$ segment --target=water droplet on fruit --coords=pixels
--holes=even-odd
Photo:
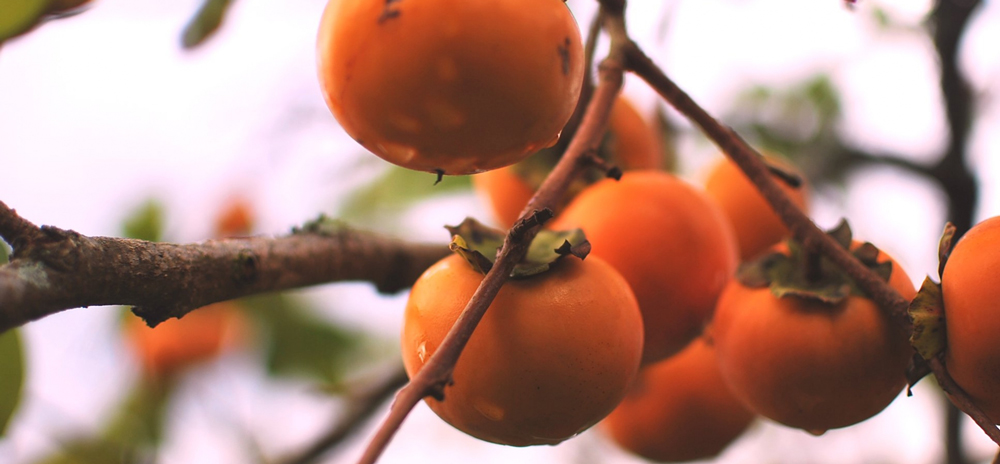
[[[418,156],[419,152],[416,148],[402,144],[386,142],[385,143],[377,144],[377,149],[384,155],[386,159],[398,164],[404,164],[408,163]]]
[[[479,401],[474,406],[475,409],[486,418],[493,421],[502,421],[505,415],[504,410],[498,406],[484,401]]]
[[[403,114],[396,114],[389,117],[389,123],[397,130],[411,134],[416,134],[420,132],[422,128],[420,121],[416,118],[411,117]]]
[[[465,117],[463,112],[458,108],[442,100],[429,99],[425,104],[425,109],[428,118],[435,127],[442,129],[455,129],[461,126],[465,123]]]
[[[417,356],[421,363],[425,363],[427,354],[426,342],[421,342],[418,346],[416,352]]]
[[[806,432],[812,435],[816,436],[820,436],[824,434],[828,430],[812,429],[810,430],[806,430]]]
[[[561,132],[555,135],[552,139],[547,142],[546,143],[543,148],[548,148],[554,146],[558,141],[560,137],[561,133]]]

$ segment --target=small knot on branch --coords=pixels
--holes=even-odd
[[[539,210],[534,210],[533,213],[515,223],[510,232],[510,235],[513,240],[517,242],[521,241],[527,231],[536,226],[540,226],[555,216],[552,210],[548,208],[544,208]]]
[[[606,177],[616,180],[620,180],[623,173],[619,167],[611,164],[599,156],[596,150],[588,150],[581,158],[581,162],[597,168],[603,172]]]

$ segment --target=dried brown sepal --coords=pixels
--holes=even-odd
[[[912,396],[912,387],[923,378],[932,372],[932,369],[929,362],[918,354],[914,352],[910,364],[907,368],[905,374],[908,383],[907,396]]]
[[[826,257],[812,254],[803,244],[791,240],[784,242],[788,252],[777,251],[766,254],[755,260],[744,264],[738,269],[736,277],[743,285],[753,288],[769,287],[772,293],[779,298],[794,297],[810,300],[829,305],[838,305],[851,295],[864,296],[866,295],[847,274]],[[877,262],[879,251],[873,244],[864,243],[852,252],[863,263],[887,281],[892,269],[891,262]],[[829,233],[836,241],[847,248],[852,241],[852,234],[847,221],[843,221]]]
[[[944,307],[940,285],[931,280],[929,276],[925,278],[922,285],[909,307],[908,312],[913,324],[913,329],[910,339],[910,343],[921,357],[925,359],[931,359],[944,351],[947,345],[944,314]]]
[[[557,231],[545,230],[539,231],[529,246],[527,253],[523,260],[516,265],[510,274],[511,278],[527,278],[547,271],[554,262],[566,255],[572,255],[582,259],[590,252],[590,245],[581,229],[576,229],[571,231]],[[501,230],[486,226],[471,218],[467,218],[457,226],[445,226],[453,236],[450,249],[461,256],[478,272],[485,274],[491,269],[496,259],[496,252],[502,246],[505,235]]]
[[[939,264],[938,269],[939,277],[943,276],[944,268],[953,248],[957,228],[951,222],[947,222],[939,240],[938,252]]]
[[[853,238],[853,233],[846,219],[841,219],[837,226],[827,232],[827,234],[834,238],[844,249],[849,249]]]

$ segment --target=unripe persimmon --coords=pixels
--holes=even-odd
[[[623,275],[635,293],[643,316],[645,331],[644,363],[654,362],[676,353],[701,333],[704,325],[711,316],[718,296],[736,268],[737,253],[732,231],[718,207],[704,193],[688,183],[666,172],[648,170],[625,173],[621,180],[606,179],[586,189],[568,205],[550,227],[556,230],[583,229],[592,245],[591,255],[604,259]]]
[[[722,294],[711,325],[711,333],[717,352],[721,372],[734,393],[754,412],[780,423],[815,433],[856,424],[877,414],[893,401],[906,384],[905,371],[914,352],[909,343],[909,334],[870,299],[854,292],[833,303],[792,293],[779,297],[768,287],[750,287],[734,278]],[[888,283],[907,299],[913,299],[915,292],[912,282],[900,266],[883,252],[878,252],[877,263],[892,262]],[[783,244],[772,249],[786,256],[789,249]]]
[[[662,166],[661,144],[658,135],[654,129],[624,97],[619,97],[613,105],[609,118],[606,142],[601,148],[612,164],[624,170],[656,169]],[[478,174],[472,177],[473,185],[490,206],[499,225],[506,228],[512,226],[534,193],[532,186],[521,177],[517,170],[518,166],[510,166]]]
[[[567,258],[555,263],[551,269],[533,277],[508,281],[500,290],[466,345],[453,371],[453,384],[445,389],[443,402],[429,397],[426,402],[438,416],[461,431],[489,442],[519,446],[560,443],[600,421],[619,403],[637,373],[642,349],[642,322],[635,299],[624,279],[611,267],[594,256],[583,261]],[[413,377],[433,355],[484,277],[459,256],[454,254],[429,267],[413,286],[405,311],[401,353],[407,373]]]
[[[947,346],[945,364],[949,373],[994,423],[1000,423],[1000,342],[996,335],[1000,333],[1000,312],[997,305],[1000,300],[1000,217],[992,217],[979,223],[962,236],[954,247],[944,267],[941,284],[947,335]]]
[[[479,172],[513,164],[540,149],[554,144],[574,109],[582,87],[584,60],[579,28],[564,0],[422,1],[330,0],[323,15],[318,41],[319,82],[327,103],[344,130],[369,151],[392,163],[412,169],[453,175]]]
[[[773,210],[765,199],[737,165],[727,158],[723,158],[713,167],[705,183],[705,190],[721,208],[723,212],[732,225],[738,243],[741,261],[747,261],[765,251],[789,235],[789,230]],[[791,200],[805,212],[808,206],[808,187],[804,184],[796,188],[779,181],[782,188]],[[794,174],[798,174],[790,164],[773,156],[767,156],[768,161]]]
[[[706,337],[699,337],[674,356],[642,368],[635,383],[624,400],[600,425],[601,430],[623,449],[649,460],[661,462],[680,462],[711,458],[719,454],[748,428],[756,416],[730,391],[719,371],[714,349]]]

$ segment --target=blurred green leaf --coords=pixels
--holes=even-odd
[[[48,5],[48,0],[2,0],[0,3],[0,43],[26,32],[36,25],[43,17]]]
[[[121,443],[92,439],[75,439],[61,445],[60,449],[45,457],[36,461],[35,464],[96,464],[153,462],[148,455],[146,459],[141,458],[137,449],[124,447]]]
[[[0,240],[0,264],[4,264],[8,262],[11,250],[8,244],[1,239]]]
[[[276,376],[307,377],[324,383],[336,383],[341,380],[349,367],[355,365],[365,338],[363,334],[337,326],[316,316],[300,301],[290,296],[279,294],[273,294],[246,298],[239,301],[260,323],[260,330],[263,340],[268,372]]]
[[[4,435],[7,426],[20,401],[23,387],[25,365],[23,349],[19,330],[13,329],[0,335],[0,436]]]
[[[201,6],[189,23],[186,25],[182,34],[182,47],[186,49],[192,49],[202,44],[218,30],[234,0],[204,0]]]
[[[161,241],[163,236],[165,217],[164,207],[157,199],[150,199],[130,213],[125,220],[122,227],[122,232],[124,237],[156,242]]]
[[[434,174],[407,169],[391,165],[382,176],[354,192],[342,206],[339,217],[354,222],[361,222],[377,213],[388,213],[399,212],[419,201],[441,194],[464,190],[471,188],[470,176],[444,176],[440,183],[435,184],[436,178]]]

